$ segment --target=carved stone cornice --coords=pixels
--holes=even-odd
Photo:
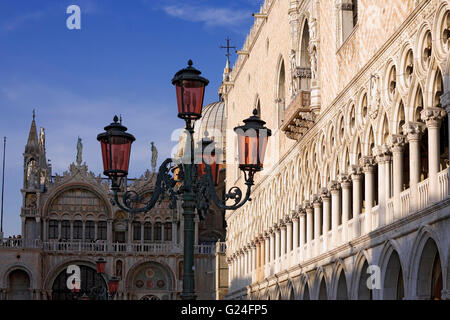
[[[445,109],[433,107],[429,107],[421,111],[421,119],[426,122],[426,126],[429,128],[439,128],[442,120],[444,116],[448,113],[444,110]]]
[[[413,122],[409,121],[404,124],[402,128],[404,133],[407,137],[408,142],[409,141],[420,141],[422,135],[426,127],[424,123],[418,122]]]

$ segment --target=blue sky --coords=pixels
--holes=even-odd
[[[150,142],[154,140],[159,151],[159,161],[169,156],[176,143],[171,136],[173,131],[182,127],[183,122],[176,117],[176,103],[174,89],[170,81],[176,71],[185,67],[189,57],[210,81],[205,98],[205,104],[218,100],[217,93],[226,59],[220,45],[224,45],[226,36],[232,37],[232,44],[240,48],[253,22],[252,13],[258,11],[262,1],[258,0],[55,0],[2,0],[0,6],[0,137],[7,136],[4,214],[4,235],[20,234],[21,189],[23,180],[23,154],[32,117],[32,110],[36,109],[36,126],[46,128],[47,158],[51,159],[54,174],[66,171],[70,163],[75,161],[77,137],[81,136],[83,143],[83,160],[96,175],[102,171],[100,151],[96,136],[110,122],[115,114],[122,114],[124,123],[137,139],[133,146],[130,177],[140,176],[150,165]],[[73,3],[81,8],[81,30],[68,30],[66,26],[66,8]]]

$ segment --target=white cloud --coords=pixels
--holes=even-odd
[[[251,18],[251,12],[246,10],[235,10],[228,8],[219,8],[200,6],[195,6],[180,4],[176,5],[172,5],[163,7],[163,10],[170,16],[193,22],[202,22],[208,27],[232,27],[240,25]]]
[[[19,28],[23,25],[31,21],[37,21],[43,18],[44,14],[44,10],[40,10],[38,11],[25,13],[21,15],[11,18],[5,21],[2,25],[0,29],[4,32],[10,32]]]

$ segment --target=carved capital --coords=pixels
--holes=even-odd
[[[322,204],[322,200],[319,194],[314,194],[312,198],[312,204],[314,208],[320,208],[320,207]]]
[[[342,174],[340,175],[339,176],[339,181],[341,185],[342,189],[347,189],[351,187],[352,185],[352,181],[350,176],[346,174]]]
[[[329,190],[326,188],[321,188],[320,190],[320,194],[322,201],[326,201],[330,199],[331,197]]]
[[[375,162],[374,157],[370,156],[363,156],[360,160],[360,164],[362,168],[364,173],[369,172],[373,172],[374,170]]]
[[[390,136],[388,140],[389,146],[393,153],[402,153],[404,150],[406,139],[406,138],[404,135],[394,134]]]
[[[299,216],[298,215],[298,211],[296,210],[291,210],[291,219],[294,220],[298,220]]]
[[[446,111],[444,109],[440,108],[433,107],[429,107],[421,111],[421,119],[426,122],[427,127],[430,128],[439,128],[442,120],[445,115],[446,115]]]
[[[362,169],[361,167],[354,165],[353,164],[350,168],[349,173],[351,176],[352,180],[354,180],[361,179]]]
[[[284,219],[284,222],[286,225],[292,223],[292,220],[290,215],[286,215]]]
[[[425,128],[425,124],[420,122],[407,122],[402,127],[404,134],[406,134],[408,141],[420,141],[420,140]]]
[[[298,213],[300,218],[304,217],[306,214],[306,209],[302,207],[298,209],[300,210],[299,211]]]
[[[332,194],[339,191],[341,188],[341,186],[339,182],[335,180],[334,180],[329,183],[328,188],[330,190],[331,194]]]
[[[307,212],[311,210],[312,210],[312,205],[311,201],[307,200],[305,200],[304,203],[304,207],[306,211]]]

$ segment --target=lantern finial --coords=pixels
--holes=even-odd
[[[190,58],[188,61],[188,66],[191,67],[192,67],[193,63],[193,62]]]
[[[114,123],[117,123],[119,119],[117,115],[115,115],[113,119]]]
[[[257,116],[258,115],[258,111],[257,108],[254,108],[253,113],[254,116]]]

